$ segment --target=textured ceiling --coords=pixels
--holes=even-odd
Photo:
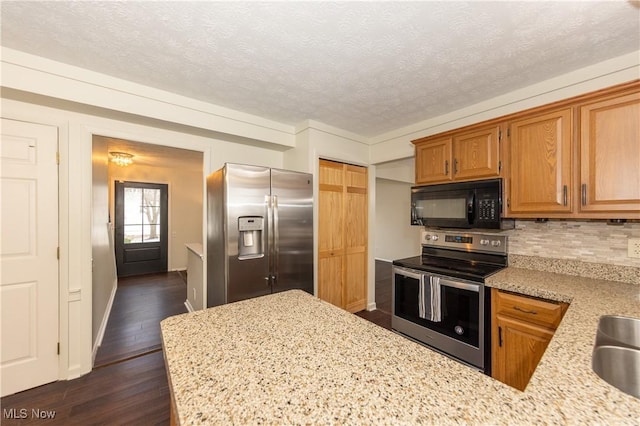
[[[364,136],[373,136],[455,110],[582,67],[640,49],[640,9],[637,2],[623,0],[600,2],[586,1],[552,2],[111,2],[1,2],[1,45],[292,125],[311,118]]]

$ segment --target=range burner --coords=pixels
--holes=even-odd
[[[399,266],[481,282],[489,276],[499,271],[507,266],[507,236],[488,234],[453,234],[444,232],[422,231],[422,255],[403,259],[395,260],[394,264]]]

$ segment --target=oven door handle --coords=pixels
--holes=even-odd
[[[393,271],[395,274],[404,276],[409,278],[413,278],[421,281],[423,278],[425,274],[420,272],[411,270],[404,268],[399,267],[395,267],[394,266]]]
[[[479,293],[480,291],[480,285],[453,281],[441,278],[440,281],[440,285],[443,286],[451,287],[474,292]]]

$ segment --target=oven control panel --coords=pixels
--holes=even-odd
[[[439,247],[459,250],[464,251],[471,251],[488,252],[502,254],[507,254],[507,236],[503,235],[491,234],[459,233],[444,231],[423,230],[421,236],[421,244],[424,246]]]

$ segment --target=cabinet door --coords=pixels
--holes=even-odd
[[[455,180],[478,179],[494,177],[499,176],[499,130],[498,126],[488,126],[490,127],[469,132],[454,136],[453,141],[453,177]]]
[[[416,152],[416,184],[427,184],[441,182],[446,182],[452,180],[452,137],[445,137],[447,138],[438,139],[417,144],[415,148]]]
[[[495,331],[493,339],[493,356],[492,375],[495,379],[520,390],[524,390],[549,343],[554,334],[552,330],[507,317],[496,315],[493,327]]]
[[[512,122],[510,127],[509,158],[510,169],[509,176],[510,193],[507,199],[507,212],[511,216],[531,217],[536,214],[543,215],[547,213],[570,213],[572,209],[572,175],[571,171],[572,159],[572,108],[568,108],[522,119]]]
[[[640,218],[640,93],[633,93],[588,104],[580,108],[580,140],[581,212],[620,212],[624,218],[636,219]],[[612,218],[617,218],[621,215],[613,214]]]

